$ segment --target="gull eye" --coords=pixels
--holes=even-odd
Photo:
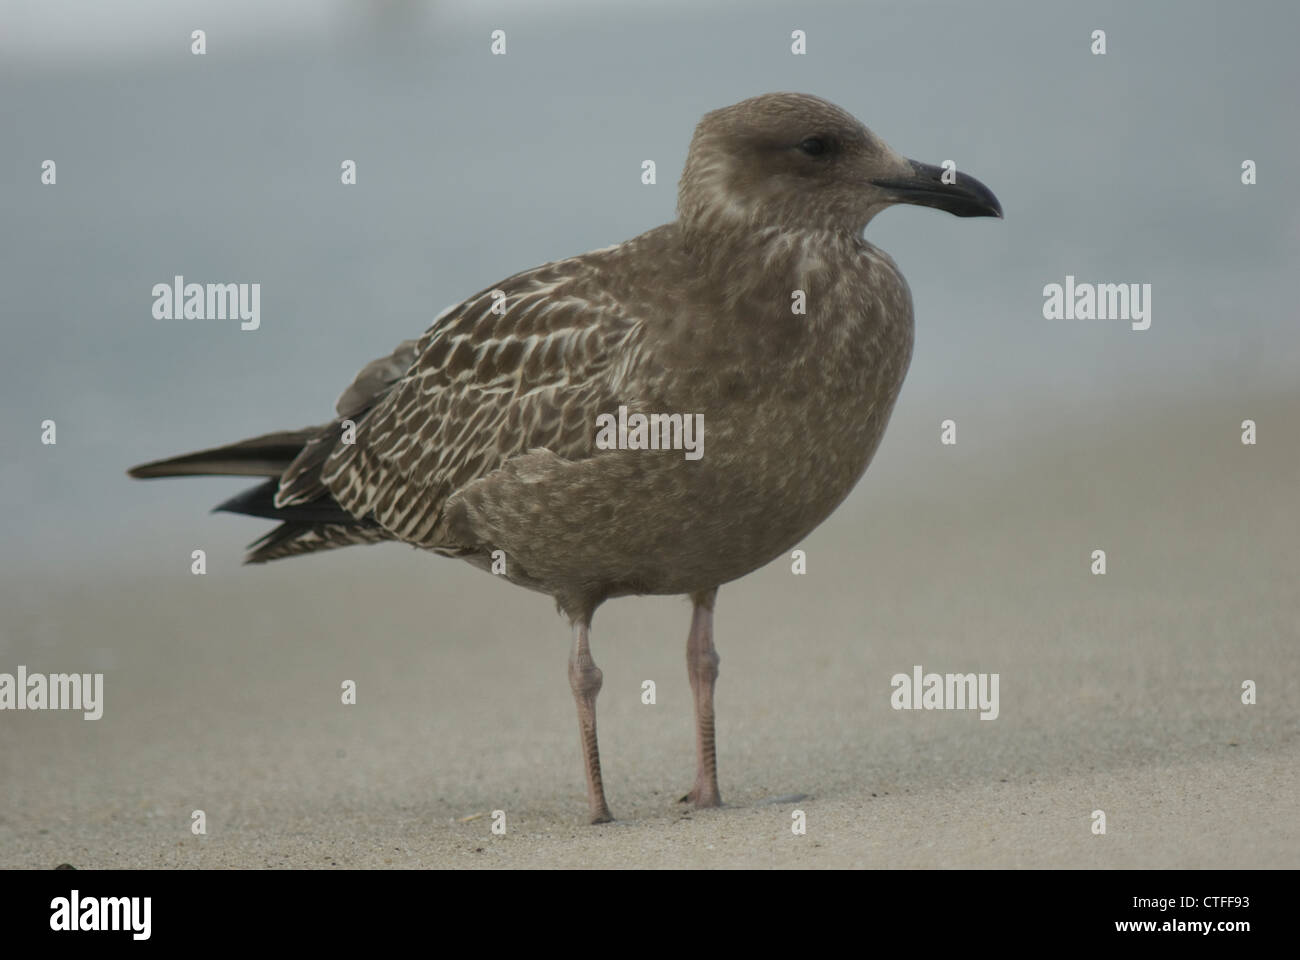
[[[819,156],[827,152],[828,148],[826,141],[819,137],[811,137],[804,140],[798,144],[798,149],[810,156]]]

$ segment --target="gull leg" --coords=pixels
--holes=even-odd
[[[722,805],[717,783],[713,696],[720,658],[713,645],[713,608],[718,590],[714,589],[692,596],[693,607],[692,624],[687,643],[687,662],[689,679],[693,695],[696,721],[697,772],[694,786],[682,802],[693,802],[698,807],[714,807]]]
[[[613,821],[605,800],[598,753],[595,706],[596,697],[602,686],[603,673],[594,663],[589,648],[589,616],[585,616],[573,623],[574,640],[569,662],[568,673],[577,708],[581,743],[584,759],[591,824]]]

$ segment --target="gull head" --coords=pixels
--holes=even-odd
[[[679,188],[679,216],[688,228],[709,230],[777,228],[860,232],[879,211],[896,204],[931,206],[960,217],[1002,217],[1000,202],[984,184],[968,174],[904,158],[848,112],[824,100],[807,94],[775,93],[752,98],[706,114],[696,128]]]

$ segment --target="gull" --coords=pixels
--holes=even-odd
[[[686,799],[701,807],[719,807],[713,703],[719,668],[713,625],[717,589],[783,555],[828,517],[862,477],[881,440],[911,359],[914,333],[911,293],[894,260],[862,237],[866,225],[895,203],[930,206],[961,217],[1003,216],[991,190],[970,176],[904,158],[843,109],[812,95],[775,92],[707,113],[695,129],[679,186],[677,219],[617,245],[519,272],[445,310],[420,338],[365,366],[339,399],[332,421],[134,467],[130,476],[237,475],[267,478],[216,509],[281,521],[251,547],[245,562],[258,563],[351,545],[398,541],[467,562],[552,598],[573,629],[567,676],[576,703],[591,823],[610,821],[599,761],[595,704],[604,679],[591,654],[592,615],[605,600],[628,595],[686,595],[694,605],[685,652],[696,723],[696,776]],[[708,438],[697,458],[684,457],[674,428],[690,417]],[[601,444],[599,425],[618,415],[620,443]]]

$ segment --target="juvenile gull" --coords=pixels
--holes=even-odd
[[[567,676],[576,701],[592,823],[610,820],[598,758],[595,703],[603,681],[588,644],[593,613],[608,598],[634,594],[686,594],[694,604],[686,658],[696,717],[696,778],[687,798],[700,806],[718,806],[712,694],[720,663],[712,639],[716,589],[784,554],[824,520],[855,486],[880,442],[910,360],[914,334],[910,292],[892,259],[860,236],[868,221],[891,204],[922,204],[965,217],[1002,215],[998,201],[982,183],[961,173],[945,184],[941,169],[903,158],[841,108],[813,96],[783,93],[760,96],[707,114],[696,128],[678,191],[678,219],[616,246],[520,272],[450,308],[422,336],[366,366],[338,401],[336,418],[323,426],[265,436],[131,469],[132,477],[222,474],[270,478],[217,508],[283,521],[251,546],[247,562],[255,563],[354,544],[397,540],[501,573],[512,582],[552,595],[574,630]],[[665,444],[598,443],[598,417],[620,413],[702,416],[706,442],[699,460]]]

